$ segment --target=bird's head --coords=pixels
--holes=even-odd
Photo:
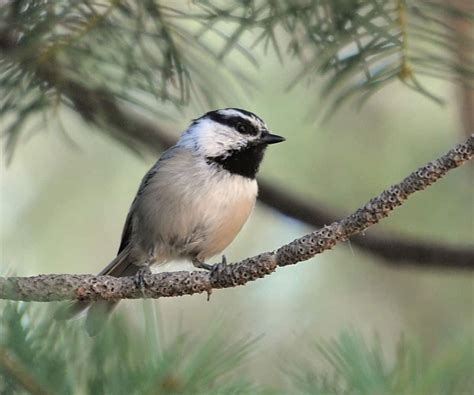
[[[266,124],[260,117],[248,111],[236,108],[227,108],[208,112],[199,118],[195,119],[179,141],[178,145],[191,149],[204,157],[211,163],[217,164],[233,173],[245,176],[253,179],[257,171],[267,145],[286,141],[283,137],[270,133]]]

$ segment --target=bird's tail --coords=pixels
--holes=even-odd
[[[64,320],[71,319],[87,309],[86,328],[87,331],[90,336],[95,336],[102,328],[114,307],[118,304],[118,301],[111,301],[102,300],[98,301],[80,301],[74,302],[65,308],[59,311],[56,317]],[[133,276],[139,268],[131,262],[129,258],[129,253],[128,249],[125,249],[98,274],[101,275],[108,275],[118,277]]]

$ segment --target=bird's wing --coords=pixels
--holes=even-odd
[[[142,180],[135,197],[132,203],[123,228],[120,245],[117,253],[117,257],[98,274],[101,275],[126,276],[135,274],[136,270],[136,267],[132,266],[135,270],[129,270],[131,262],[127,262],[128,251],[131,246],[131,242],[134,229],[134,219],[137,203],[147,188],[150,182],[158,172],[164,161],[165,161],[173,156],[178,148],[175,145],[164,152],[155,164],[145,175]]]
[[[128,214],[125,223],[124,227],[122,232],[120,245],[117,254],[118,255],[123,252],[130,243],[131,238],[133,230],[133,224],[134,208],[136,201],[137,197],[135,197]]]
[[[134,228],[134,220],[137,203],[153,177],[158,171],[163,162],[174,155],[174,150],[178,147],[172,147],[163,153],[157,162],[145,175],[141,183],[135,198],[128,213],[122,233],[121,241],[117,255],[98,275],[109,275],[117,277],[132,276],[137,272],[138,268],[129,258]],[[77,301],[58,311],[56,315],[57,319],[67,319],[71,318],[87,308],[91,307],[88,313],[87,324],[87,330],[90,335],[96,334],[100,329],[105,321],[106,313],[110,312],[118,302],[101,300],[96,302],[84,301]]]

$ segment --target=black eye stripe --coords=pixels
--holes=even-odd
[[[251,122],[244,118],[236,116],[225,116],[216,112],[207,114],[207,117],[215,122],[219,123],[223,125],[231,127],[238,131],[239,133],[251,135],[258,135],[258,128]]]

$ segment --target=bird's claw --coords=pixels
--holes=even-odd
[[[203,262],[200,265],[200,267],[208,271],[212,271],[214,266],[214,265],[207,264]]]
[[[195,267],[204,269],[208,271],[214,271],[216,268],[218,264],[223,265],[227,265],[227,260],[225,255],[222,255],[222,258],[220,263],[212,265],[207,263],[196,260],[193,261],[193,263]]]
[[[140,289],[143,291],[146,287],[145,277],[151,274],[151,272],[150,268],[147,264],[146,266],[141,266],[138,270],[134,277],[134,281],[136,288]]]

